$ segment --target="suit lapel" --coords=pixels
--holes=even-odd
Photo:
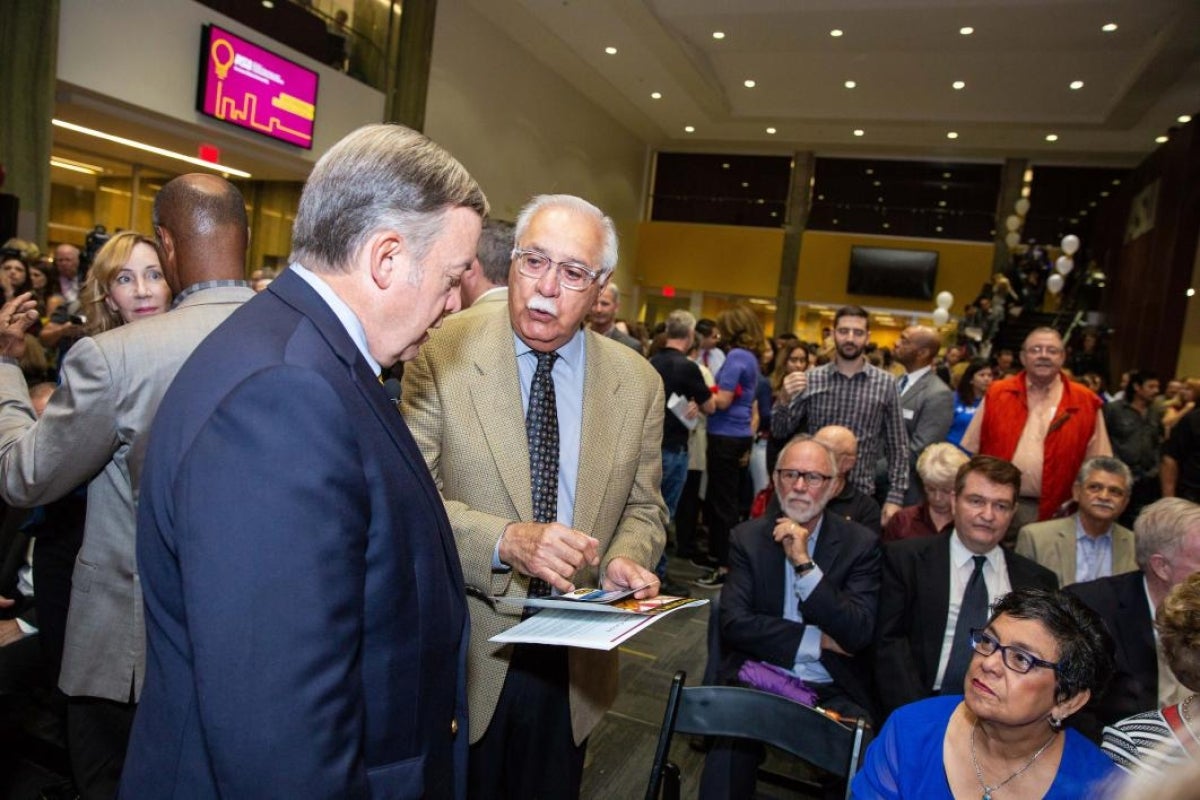
[[[1057,531],[1056,544],[1057,554],[1064,575],[1076,576],[1076,548],[1074,527],[1075,523],[1074,517],[1069,517]]]
[[[917,570],[917,575],[922,579],[932,580],[931,590],[921,594],[926,600],[920,613],[929,626],[927,634],[922,642],[925,665],[931,670],[930,685],[936,677],[949,608],[950,576],[950,537],[955,534],[953,532],[941,536],[941,540],[923,551],[924,565]]]
[[[495,314],[490,316],[479,341],[474,366],[480,378],[469,382],[473,405],[488,445],[487,450],[521,520],[533,520],[528,441],[526,434],[521,389],[512,332],[507,314]]]
[[[616,452],[612,443],[617,440],[624,425],[628,406],[620,401],[620,371],[598,344],[594,334],[584,332],[585,366],[583,397],[583,417],[579,459],[581,467],[578,471],[574,509],[574,528],[589,533],[595,530],[604,495],[612,476]]]

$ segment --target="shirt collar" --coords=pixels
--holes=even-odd
[[[1111,541],[1112,525],[1102,534],[1096,537],[1092,537],[1084,530],[1079,513],[1075,513],[1074,517],[1076,525],[1076,541],[1084,539],[1095,541],[1107,540]]]
[[[361,322],[351,309],[319,275],[306,269],[298,262],[294,262],[289,267],[295,274],[306,282],[325,302],[341,323],[374,374],[379,375],[381,371],[380,363],[372,357],[367,346],[366,334]]]
[[[172,308],[178,307],[187,297],[207,289],[237,287],[251,288],[250,284],[247,280],[227,279],[218,279],[205,281],[192,284],[175,296],[172,303]]]
[[[555,351],[568,367],[574,368],[582,364],[584,352],[584,330],[580,328],[570,340]],[[518,358],[534,350],[522,340],[514,330],[513,335],[516,355]]]
[[[970,563],[974,555],[980,555],[968,549],[961,541],[956,530],[951,533],[950,550],[951,562],[954,568],[961,568]],[[994,570],[998,571],[1004,567],[1002,548],[997,545],[984,555]]]
[[[907,373],[906,389],[911,387],[927,373],[932,369],[932,365],[928,365],[926,366],[911,372]]]

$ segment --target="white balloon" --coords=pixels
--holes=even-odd
[[[953,305],[954,299],[953,294],[948,291],[941,291],[936,297],[936,304],[939,309],[948,309]]]
[[[1006,226],[1009,231],[1017,231],[1021,226],[1021,218],[1016,215],[1009,215],[1006,219]]]
[[[1078,237],[1072,234],[1068,234],[1061,240],[1061,249],[1069,256],[1074,255],[1078,250],[1080,246],[1080,241]]]
[[[932,316],[934,323],[939,326],[944,325],[949,321],[949,311],[943,307],[939,307],[933,311]]]
[[[1020,234],[1014,231],[1007,234],[1005,238],[1005,242],[1010,249],[1015,249],[1020,243]]]
[[[1014,207],[1018,215],[1025,216],[1028,212],[1030,208],[1030,201],[1026,198],[1022,197],[1015,202]]]
[[[1052,294],[1056,295],[1060,293],[1064,284],[1064,279],[1062,275],[1057,273],[1049,276],[1047,280],[1047,290]]]
[[[1070,274],[1074,266],[1073,259],[1069,256],[1064,255],[1059,257],[1056,261],[1055,266],[1056,271],[1064,277]]]

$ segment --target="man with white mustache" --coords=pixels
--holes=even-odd
[[[1020,357],[1024,370],[1016,375],[993,382],[959,445],[970,453],[994,456],[1012,462],[1022,473],[1019,498],[1005,542],[1009,547],[1023,525],[1052,518],[1061,505],[1071,498],[1073,480],[1085,458],[1113,455],[1101,410],[1102,400],[1085,386],[1062,378],[1066,352],[1061,335],[1053,328],[1040,327],[1027,334]]]
[[[1118,459],[1098,456],[1085,461],[1076,478],[1072,494],[1078,505],[1077,513],[1069,517],[1026,525],[1019,531],[1016,551],[1055,572],[1061,586],[1092,580],[1137,569],[1133,532],[1116,522],[1129,503],[1133,478],[1128,467]]]

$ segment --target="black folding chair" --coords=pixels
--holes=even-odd
[[[686,672],[678,671],[673,678],[647,789],[646,800],[659,800],[661,787],[663,800],[679,800],[680,772],[677,766],[668,760],[672,738],[676,733],[707,736],[752,739],[771,745],[846,781],[845,797],[850,798],[849,780],[858,770],[862,753],[869,739],[867,725],[861,720],[852,726],[838,722],[818,711],[780,696],[746,688],[723,686],[685,686]],[[759,779],[796,788],[804,786],[799,781],[761,772]]]

